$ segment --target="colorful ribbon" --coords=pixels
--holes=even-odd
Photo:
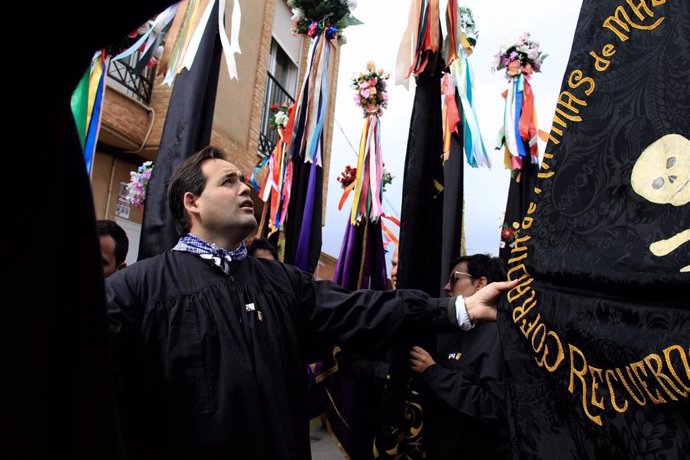
[[[166,47],[161,63],[161,68],[165,68],[165,76],[163,80],[163,84],[171,85],[178,74],[185,68],[190,70],[195,59],[201,39],[211,16],[216,0],[190,0],[182,17],[177,39]],[[228,40],[225,25],[225,11],[226,5],[225,1],[220,1],[217,22],[218,32],[230,78],[239,79],[234,54],[241,54],[239,40],[241,21],[241,11],[239,1],[232,1],[231,34],[230,40]]]
[[[71,97],[71,106],[84,156],[87,172],[90,175],[101,120],[102,106],[105,90],[105,79],[109,62],[108,56],[103,51],[98,51],[94,55],[90,64]]]
[[[462,47],[460,52],[460,56],[454,61],[450,68],[462,105],[462,115],[464,134],[464,148],[468,164],[472,167],[484,166],[491,169],[491,162],[485,148],[479,127],[478,119],[475,107],[473,101],[473,78],[472,73],[467,55]]]
[[[403,85],[407,87],[410,75],[418,75],[425,70],[430,54],[436,53],[440,48],[440,37],[439,0],[414,0],[411,2],[408,23],[399,48],[395,76],[395,83]]]
[[[365,218],[375,223],[383,213],[382,206],[382,187],[383,163],[380,142],[380,119],[376,113],[369,113],[366,117],[361,137],[358,158],[357,174],[354,183],[354,195],[350,220],[353,225]]]
[[[314,37],[310,45],[306,75],[300,92],[296,100],[294,109],[290,115],[286,129],[285,142],[288,146],[288,151],[291,158],[303,158],[305,162],[315,162],[320,168],[322,164],[322,157],[324,126],[326,117],[328,113],[329,91],[329,70],[332,66],[335,53],[331,52],[333,44],[327,37],[327,28],[321,34]]]
[[[269,227],[272,233],[276,231],[280,231],[284,226],[285,221],[290,200],[290,194],[292,183],[292,163],[286,154],[286,146],[283,136],[283,129],[279,127],[278,131],[279,139],[274,149],[267,159],[262,160],[255,170],[255,173],[267,164],[268,168],[262,185],[259,191],[260,198],[265,202],[270,202]],[[256,184],[253,173],[252,178],[252,183]]]
[[[505,99],[504,124],[498,136],[497,149],[505,145],[505,168],[510,169],[521,169],[523,159],[529,157],[533,164],[539,164],[537,143],[538,135],[537,122],[533,91],[529,82],[530,76],[524,73],[511,78],[509,88],[502,94]]]

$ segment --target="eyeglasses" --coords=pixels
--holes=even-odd
[[[457,271],[452,271],[449,278],[449,283],[452,287],[453,286],[460,276],[466,276],[470,278],[474,278],[471,274],[463,272]]]

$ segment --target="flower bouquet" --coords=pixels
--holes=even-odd
[[[354,168],[349,165],[346,165],[344,170],[337,179],[338,182],[340,182],[342,188],[345,189],[352,184],[355,180],[357,172],[357,168]]]
[[[355,103],[363,109],[365,116],[371,113],[375,113],[381,117],[383,109],[387,107],[388,96],[386,88],[387,85],[386,80],[391,76],[381,68],[377,70],[374,61],[368,61],[366,72],[362,72],[352,77],[352,89],[356,91],[354,98]]]
[[[392,175],[387,169],[383,169],[382,178],[382,191],[385,192],[386,190],[386,186],[392,183],[393,180],[395,176]]]
[[[351,25],[361,24],[362,23],[351,14],[351,10],[355,8],[357,4],[356,0],[288,0],[288,4],[292,9],[293,16],[291,18],[294,22],[293,33],[302,35],[306,35],[313,38],[325,31],[328,39],[338,38],[339,41],[344,41],[342,34],[342,30]]]
[[[506,76],[511,77],[516,76],[522,72],[529,74],[536,72],[540,72],[543,61],[549,55],[540,51],[540,43],[532,39],[529,33],[525,32],[511,45],[503,45],[494,57],[493,71],[506,69]]]
[[[279,106],[277,103],[270,107],[271,112],[268,123],[270,128],[276,130],[280,128],[284,128],[288,125],[289,116],[293,106],[290,105],[290,102],[286,101]]]
[[[125,198],[126,201],[131,204],[138,207],[143,207],[146,198],[147,188],[151,175],[153,167],[153,161],[146,161],[135,171],[130,171],[130,181],[126,187],[127,194]]]

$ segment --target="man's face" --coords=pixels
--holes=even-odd
[[[392,287],[395,289],[397,285],[397,281],[398,261],[398,251],[397,248],[391,260],[391,279]]]
[[[196,200],[198,207],[200,224],[207,232],[233,235],[239,242],[257,227],[257,222],[254,215],[253,202],[249,195],[250,188],[246,185],[237,167],[223,159],[211,159],[204,162],[201,166],[202,173],[206,179],[206,184],[201,194]]]
[[[477,291],[478,280],[471,277],[468,272],[467,263],[463,261],[456,265],[451,272],[447,283],[444,287],[444,291],[450,296],[456,296],[461,295],[464,297],[469,297]]]
[[[104,278],[106,278],[115,272],[118,268],[115,257],[115,248],[116,244],[114,239],[109,235],[100,235],[100,242],[101,252],[103,267],[103,274]]]

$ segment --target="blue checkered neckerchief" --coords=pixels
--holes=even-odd
[[[202,239],[190,233],[180,238],[173,250],[193,253],[199,255],[202,259],[210,260],[213,264],[221,269],[225,274],[229,274],[230,266],[230,262],[241,260],[247,258],[247,249],[244,241],[235,249],[231,251],[219,247],[213,243],[209,243]]]

